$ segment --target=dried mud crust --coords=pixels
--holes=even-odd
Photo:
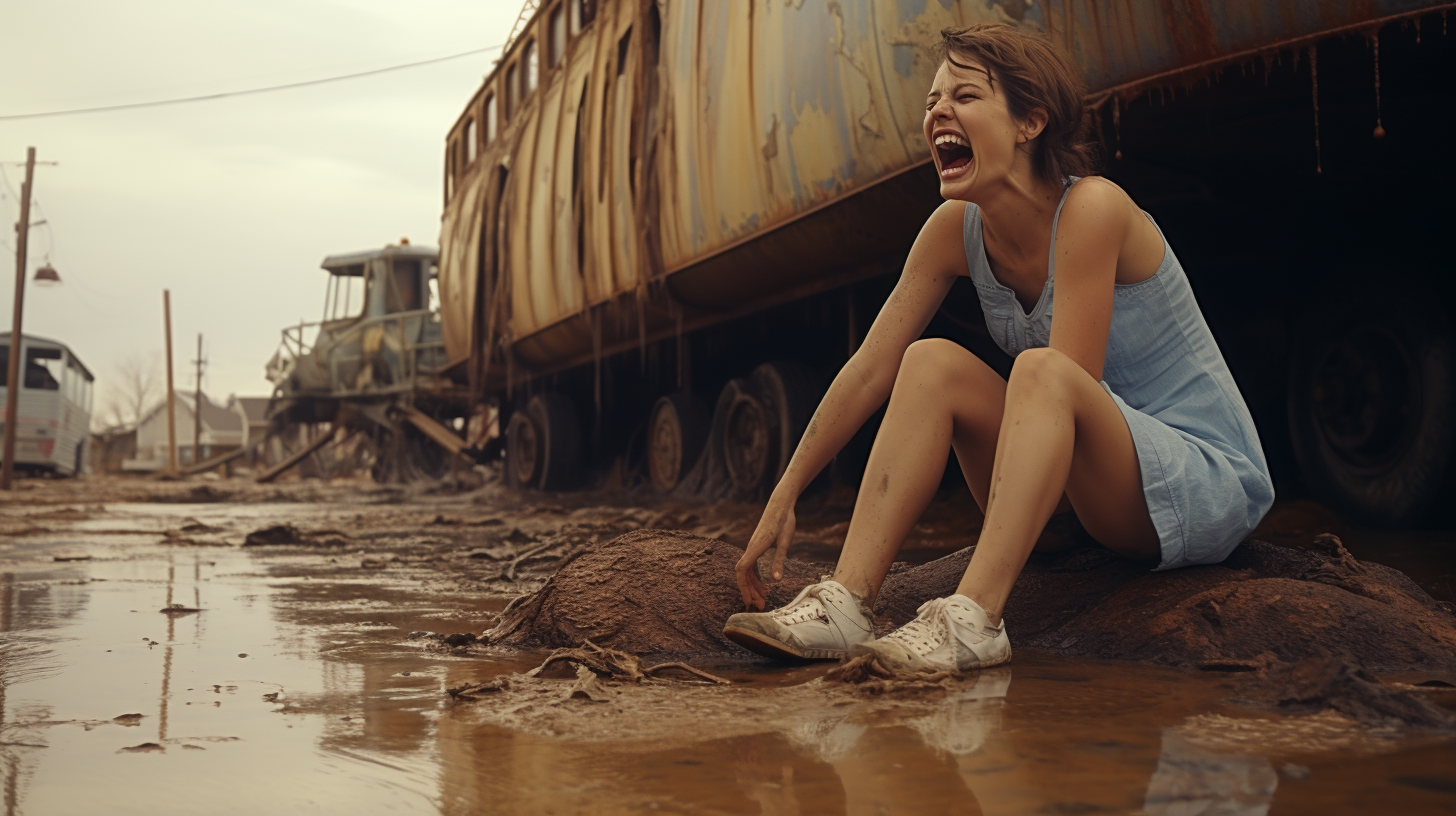
[[[1098,548],[1053,557],[1034,556],[1014,588],[1004,615],[1013,644],[1067,655],[1134,660],[1204,670],[1251,672],[1279,664],[1334,657],[1372,671],[1456,671],[1456,616],[1399,571],[1354,559],[1333,535],[1323,535],[1306,549],[1249,540],[1222,564],[1155,573]],[[632,653],[747,654],[721,636],[722,621],[743,607],[732,570],[742,551],[722,542],[675,531],[637,530],[587,549],[560,569],[540,590],[513,603],[486,637],[494,645],[574,647],[586,641]],[[908,622],[922,602],[953,593],[972,552],[969,548],[921,566],[891,572],[876,603],[877,629],[887,629]],[[783,604],[825,568],[790,559],[783,580],[771,586],[770,605]]]

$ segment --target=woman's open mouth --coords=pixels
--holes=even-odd
[[[934,145],[939,158],[940,174],[942,179],[955,177],[966,172],[973,159],[973,152],[968,142],[961,136],[949,133],[942,133],[934,137]]]

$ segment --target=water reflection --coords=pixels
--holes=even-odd
[[[1151,816],[1265,816],[1270,809],[1279,779],[1271,763],[1264,757],[1214,753],[1200,748],[1173,728],[1163,730],[1162,756],[1146,791],[1145,810]]]

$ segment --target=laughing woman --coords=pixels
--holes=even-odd
[[[1099,544],[1160,569],[1219,562],[1252,531],[1273,501],[1272,484],[1251,417],[1195,301],[1183,270],[1156,224],[1115,183],[1092,176],[1081,78],[1069,59],[1043,39],[1000,24],[942,31],[941,63],[927,98],[924,127],[946,200],[927,221],[910,252],[901,278],[858,351],[835,378],[770,500],[736,571],[745,605],[762,610],[767,596],[755,564],[775,544],[772,574],[777,579],[795,529],[794,505],[802,490],[888,397],[888,409],[871,453],[840,559],[831,579],[809,586],[784,608],[732,615],[724,635],[762,655],[831,659],[866,652],[901,670],[968,670],[1005,663],[1012,653],[1001,615],[1009,594],[1050,515],[1065,501]],[[867,613],[905,535],[932,499],[951,448],[986,519],[977,546],[955,595],[925,603],[914,621],[876,640]],[[917,340],[958,276],[972,278],[992,337],[1015,361],[1008,381],[949,340]]]

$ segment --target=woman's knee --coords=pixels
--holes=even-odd
[[[1029,349],[1022,352],[1015,358],[1008,382],[1008,389],[1047,389],[1060,387],[1070,384],[1078,375],[1087,376],[1085,371],[1072,359],[1060,351],[1048,347]]]
[[[960,345],[948,339],[934,338],[915,341],[908,346],[902,358],[900,370],[900,376],[934,384],[963,386],[979,386],[983,380],[1000,380],[999,376],[975,355]]]

